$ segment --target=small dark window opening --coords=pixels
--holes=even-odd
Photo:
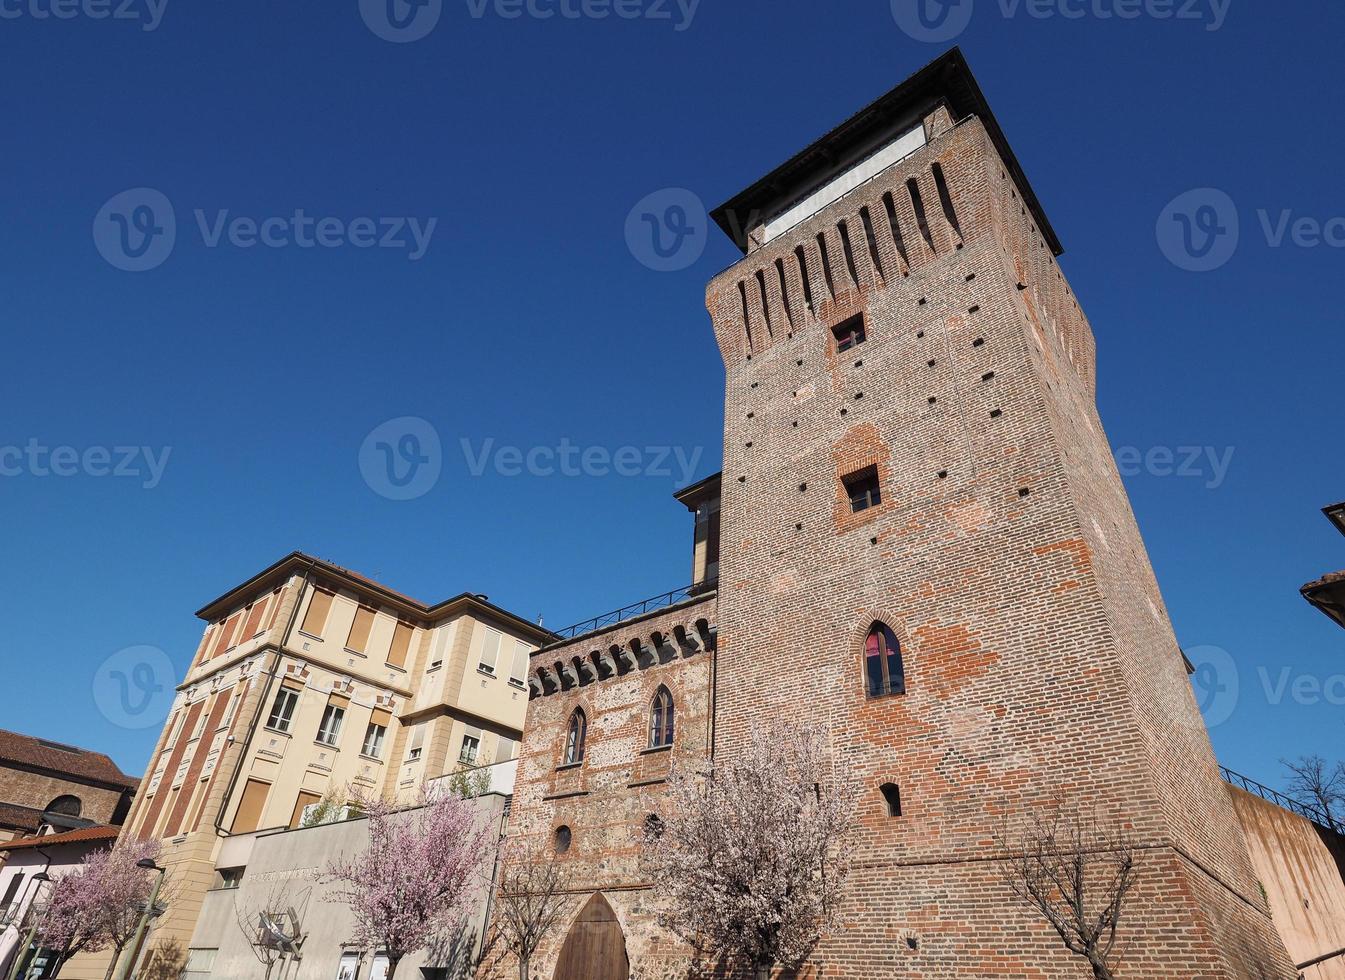
[[[838,353],[843,353],[866,341],[866,334],[863,314],[859,314],[832,328],[832,332],[836,342],[836,349]]]
[[[868,695],[872,698],[905,693],[904,669],[899,642],[891,630],[883,624],[879,623],[873,626],[866,639],[865,650],[865,665]]]
[[[657,840],[661,838],[665,831],[664,823],[658,815],[654,814],[649,814],[644,821],[644,833],[647,840]]]
[[[563,854],[569,851],[572,844],[572,830],[567,826],[561,826],[556,829],[554,836],[555,853],[559,854]]]
[[[585,752],[586,735],[587,725],[586,716],[582,709],[576,709],[571,716],[568,727],[564,757],[564,765],[577,765],[583,763]]]
[[[844,479],[843,483],[853,512],[858,513],[880,505],[882,501],[880,484],[877,469],[871,466]]]
[[[900,795],[900,791],[897,785],[889,783],[882,786],[881,791],[886,804],[888,816],[893,818],[902,816]]]

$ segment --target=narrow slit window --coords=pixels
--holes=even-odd
[[[846,266],[852,283],[858,286],[859,279],[847,222],[842,221],[836,225],[841,239]]]
[[[801,278],[805,302],[809,310],[813,310],[813,299],[805,251],[803,246],[799,246],[794,250]]]
[[[571,716],[568,728],[564,756],[564,765],[579,765],[584,761],[587,725],[586,716],[582,709],[576,709]]]
[[[886,806],[887,814],[891,819],[902,816],[900,790],[896,784],[889,783],[881,786],[881,792]]]
[[[961,232],[948,185],[946,181],[944,173],[940,164],[936,162],[932,164],[932,172],[943,212],[949,224],[961,238]]]
[[[651,704],[649,745],[650,749],[672,747],[674,736],[674,704],[671,694],[665,686],[660,686]]]
[[[865,207],[860,209],[860,215],[864,230],[868,249],[871,260],[880,277],[886,278],[880,254],[869,208]]]
[[[832,332],[835,339],[837,353],[843,353],[865,342],[866,336],[864,318],[863,314],[859,314],[832,328]]]
[[[913,208],[915,212],[918,227],[927,245],[932,249],[934,248],[921,193],[917,180],[913,178],[907,180],[907,186]]]
[[[827,246],[826,239],[824,234],[819,233],[817,237],[817,242],[821,257],[825,282],[832,297],[835,297],[836,293],[829,254]]]
[[[786,278],[783,258],[776,258],[775,267],[781,301],[789,323],[793,325],[793,318],[789,294],[789,290]]]
[[[853,513],[859,513],[880,505],[882,501],[879,477],[876,467],[871,466],[844,479],[843,483]]]
[[[901,260],[905,265],[909,266],[909,261],[895,207],[895,203],[892,193],[888,192],[883,195],[883,201],[887,215],[892,236],[896,250]]]

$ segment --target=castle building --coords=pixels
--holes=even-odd
[[[351,571],[302,553],[293,553],[206,605],[196,614],[208,624],[154,752],[142,790],[127,818],[124,832],[133,839],[160,839],[172,897],[151,935],[136,977],[159,980],[210,973],[200,966],[215,957],[225,915],[234,933],[231,891],[246,881],[253,848],[263,851],[270,873],[302,874],[284,865],[286,844],[259,840],[302,825],[314,806],[351,792],[413,803],[422,784],[460,769],[516,759],[528,700],[526,682],[530,654],[555,635],[471,593],[428,606]],[[103,980],[108,954],[79,955],[63,969],[62,977]],[[225,901],[206,925],[208,949],[193,944],[204,905],[223,890]],[[334,946],[322,952],[335,964],[344,954]],[[305,844],[309,856],[335,853]]]
[[[697,516],[696,581],[688,588],[572,629],[531,655],[528,716],[511,819],[513,834],[552,846],[575,871],[570,918],[533,963],[539,976],[570,980],[683,975],[688,951],[660,926],[640,857],[644,824],[659,811],[670,765],[731,757],[753,726],[773,719],[826,728],[834,755],[852,775],[861,856],[850,883],[843,930],[823,941],[801,976],[856,978],[1086,977],[1088,967],[1014,900],[996,862],[995,834],[1005,823],[1061,800],[1120,822],[1137,840],[1141,878],[1124,926],[1126,978],[1289,978],[1297,975],[1274,925],[1185,673],[1183,659],[1097,412],[1094,334],[1058,263],[1061,244],[961,53],[954,49],[732,199],[713,215],[744,255],[709,283],[706,302],[726,370],[723,474],[678,495]]]

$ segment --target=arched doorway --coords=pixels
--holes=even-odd
[[[554,980],[629,980],[630,972],[624,933],[613,910],[603,895],[595,894],[586,905],[574,923],[562,949],[554,975]]]

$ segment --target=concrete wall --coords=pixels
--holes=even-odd
[[[265,970],[238,924],[238,913],[292,906],[298,914],[304,938],[301,959],[273,972],[271,980],[334,980],[344,952],[364,952],[357,980],[368,978],[374,951],[344,946],[351,936],[352,918],[346,906],[332,897],[333,887],[317,883],[314,876],[335,857],[360,851],[368,842],[368,822],[362,819],[295,831],[267,832],[227,840],[218,856],[220,866],[246,866],[240,887],[227,889],[216,886],[206,893],[188,951],[218,949],[211,972],[188,974],[194,980],[207,977],[235,980],[265,977]],[[406,957],[398,969],[398,978],[421,978],[421,966],[449,968],[448,978],[467,977],[484,929],[487,887],[483,880],[474,914],[460,934],[449,938],[433,950]],[[500,826],[506,798],[497,794],[477,799],[481,820],[496,829]],[[413,819],[414,810],[399,818]]]
[[[1345,947],[1345,839],[1238,787],[1226,787],[1247,839],[1253,865],[1265,893],[1276,926],[1295,963],[1302,963]],[[1345,956],[1305,970],[1305,980],[1345,980]]]

